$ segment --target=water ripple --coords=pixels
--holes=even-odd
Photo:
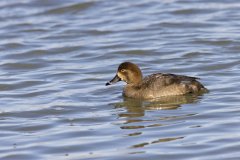
[[[239,12],[240,4],[237,0],[223,1],[193,1],[171,0],[156,1],[152,0],[128,1],[94,1],[86,0],[79,2],[74,0],[66,1],[61,0],[45,1],[27,0],[19,1],[0,1],[0,34],[0,48],[1,54],[0,71],[1,75],[0,84],[0,138],[1,142],[0,153],[0,159],[103,159],[218,159],[239,159],[239,92],[239,50]],[[114,76],[118,66],[122,61],[132,61],[138,64],[145,75],[157,72],[173,73],[199,77],[201,81],[211,92],[201,96],[185,96],[167,97],[149,101],[144,101],[122,98],[122,82],[110,87],[106,87],[105,83]]]

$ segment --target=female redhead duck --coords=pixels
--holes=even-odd
[[[182,75],[169,74],[165,73],[157,73],[147,76],[143,79],[142,73],[140,69],[136,64],[129,62],[125,62],[121,64],[120,64],[117,71],[116,76],[110,81],[106,83],[106,86],[109,85],[113,84],[119,81],[123,81],[127,83],[123,90],[123,95],[126,97],[142,99],[149,99],[156,98],[164,96],[171,96],[191,94],[200,94],[209,91],[196,79],[200,78],[186,76]]]

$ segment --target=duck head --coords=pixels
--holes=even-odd
[[[106,83],[106,86],[116,83],[120,81],[124,81],[125,82],[128,84],[134,85],[139,84],[142,80],[142,73],[140,69],[136,64],[129,62],[124,62],[119,65],[119,66],[116,74],[114,78],[110,81]]]

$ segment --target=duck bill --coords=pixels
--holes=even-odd
[[[122,80],[121,79],[117,74],[112,80],[106,83],[106,86],[116,83]]]

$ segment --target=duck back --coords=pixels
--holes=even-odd
[[[198,81],[196,80],[200,78],[187,76],[171,74],[161,73],[157,73],[145,77],[140,84],[132,86],[131,85],[127,85],[124,89],[124,90],[123,94],[128,97],[140,98],[145,99],[157,98],[158,97],[166,96],[183,95],[192,93],[196,94],[197,93],[202,93],[207,92],[207,89]]]

